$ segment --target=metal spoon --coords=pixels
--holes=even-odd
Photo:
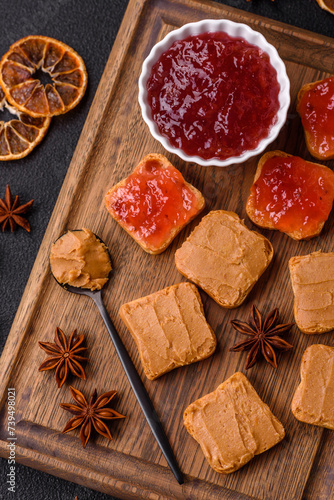
[[[135,367],[120,338],[109,316],[102,299],[102,290],[98,290],[92,291],[88,289],[76,287],[60,283],[55,278],[56,282],[65,290],[80,295],[85,295],[93,299],[99,311],[107,329],[115,348],[127,377],[143,412],[154,436],[168,464],[179,484],[183,484],[184,482],[182,473],[179,467],[163,428],[143,383],[137,372]],[[103,243],[101,239],[95,235],[99,241]]]

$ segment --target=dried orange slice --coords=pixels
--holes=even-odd
[[[41,36],[29,36],[14,43],[0,61],[0,83],[10,104],[33,117],[49,117],[65,113],[76,106],[83,96],[87,85],[87,74],[83,60],[74,50],[65,44],[52,38]],[[39,69],[50,77],[50,83],[43,85],[37,77],[36,73]]]
[[[320,6],[322,8],[333,14],[334,14],[334,0],[317,0],[317,2]]]
[[[17,119],[13,119],[7,122],[0,121],[0,161],[16,160],[27,156],[44,137],[51,121],[51,118],[45,117],[34,118],[24,113],[9,105],[4,93],[0,87],[0,111],[3,111],[5,107],[10,113],[17,116]]]

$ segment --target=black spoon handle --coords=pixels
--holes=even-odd
[[[102,299],[102,293],[92,295],[106,326],[120,360],[130,383],[147,421],[158,444],[165,457],[167,462],[179,484],[183,484],[184,480],[168,440],[163,429],[158,416],[154,408],[147,392],[134,366],[132,361],[125,348],[107,312]]]

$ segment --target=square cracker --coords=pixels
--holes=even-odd
[[[211,212],[203,218],[180,248],[175,253],[176,266],[180,273],[199,286],[221,306],[227,308],[234,308],[239,306],[245,299],[248,294],[272,260],[273,250],[271,243],[263,235],[248,229],[238,215],[232,212],[220,210]]]
[[[200,191],[185,180],[180,172],[163,155],[153,153],[145,156],[130,175],[111,188],[105,196],[105,205],[109,213],[132,238],[147,252],[153,254],[159,254],[165,250],[181,230],[202,211],[205,205],[205,201]],[[147,179],[141,183],[140,179]]]
[[[262,228],[281,231],[296,240],[307,240],[319,235],[329,215],[334,194],[333,182],[334,174],[331,169],[318,163],[310,162],[278,150],[267,152],[260,158],[246,206],[246,213],[253,223]],[[272,182],[270,186],[266,185],[265,192],[261,186],[261,177],[270,178],[270,166],[268,173],[266,164],[273,158],[290,158],[293,162],[297,159],[302,161],[307,168],[310,178],[317,175],[319,185],[318,188],[323,192],[317,195],[317,201],[313,203],[313,207],[314,215],[317,220],[316,226],[305,210],[305,205],[310,202],[309,197],[309,193],[310,185],[297,180],[300,174],[292,174],[290,170],[284,163],[280,166],[280,176],[282,176],[282,187],[286,183],[290,183],[289,179],[291,175],[295,178],[292,181],[293,185],[298,184],[299,189],[298,198],[292,199],[292,206],[285,198],[285,203],[286,216],[293,214],[293,221],[286,225],[282,216],[281,208],[275,203],[282,201],[282,194],[278,194],[276,182]],[[270,205],[270,211],[260,209],[262,197],[266,195],[268,189],[271,193],[272,202]],[[316,182],[313,180],[311,186]]]
[[[292,257],[289,261],[290,274],[294,295],[294,314],[296,323],[298,327],[303,333],[312,334],[319,334],[334,330],[334,253],[323,253],[319,251],[303,256],[298,256]]]
[[[206,321],[200,296],[196,287],[189,283],[180,283],[159,291],[150,295],[133,301],[121,306],[120,311],[121,318],[129,330],[137,346],[145,374],[148,378],[152,380],[177,367],[186,365],[209,357],[214,351],[216,347],[216,338],[213,331]]]
[[[301,363],[301,382],[296,391],[291,406],[292,412],[297,419],[303,422],[331,429],[334,429],[334,347],[319,344],[315,344],[308,347],[303,355]]]
[[[286,434],[281,423],[272,413],[269,408],[260,398],[255,390],[246,377],[241,372],[237,372],[220,385],[217,389],[189,405],[184,412],[184,424],[188,431],[200,445],[204,454],[210,465],[217,472],[224,474],[233,473],[251,460],[254,456],[264,452],[282,440]]]

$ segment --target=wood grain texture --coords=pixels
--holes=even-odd
[[[231,318],[247,319],[250,304],[255,303],[264,313],[279,305],[282,321],[293,321],[293,297],[287,263],[291,256],[306,254],[316,250],[331,251],[334,222],[332,214],[318,238],[305,242],[297,242],[278,232],[260,230],[271,242],[275,251],[274,260],[242,306],[235,310],[224,310],[205,294],[201,292],[206,318],[218,337],[217,352],[205,361],[175,370],[151,383],[145,378],[133,340],[121,321],[118,312],[122,304],[184,280],[175,268],[174,253],[205,213],[215,208],[236,211],[250,229],[256,229],[246,216],[245,205],[256,169],[257,159],[226,168],[202,167],[181,160],[167,153],[150,135],[142,119],[137,101],[137,84],[142,62],[154,44],[169,32],[187,22],[222,17],[247,24],[261,32],[277,47],[286,64],[291,83],[291,104],[286,125],[269,149],[278,149],[312,160],[306,149],[301,126],[295,107],[298,90],[305,83],[323,78],[334,72],[334,41],[330,39],[214,3],[189,0],[131,0],[83,130],[0,361],[1,426],[0,435],[0,454],[7,457],[5,420],[7,387],[15,387],[17,392],[17,453],[19,462],[122,498],[183,499],[239,499],[253,498],[269,500],[330,499],[334,494],[334,432],[297,422],[290,410],[292,396],[299,382],[299,365],[304,350],[313,343],[333,344],[333,333],[316,336],[304,335],[294,328],[288,338],[296,349],[280,356],[277,371],[262,363],[247,372],[248,379],[286,428],[286,437],[280,444],[254,459],[237,473],[222,477],[209,467],[198,445],[188,434],[182,424],[182,414],[188,404],[211,391],[237,370],[244,371],[245,355],[227,351],[240,338],[229,325]],[[187,226],[162,255],[147,255],[111,218],[105,209],[103,198],[108,189],[130,173],[144,155],[153,152],[165,154],[190,182],[202,192],[206,200],[206,211]],[[103,294],[107,308],[143,380],[172,445],[186,480],[182,487],[176,483],[145,421],[93,302],[88,298],[68,294],[55,284],[48,267],[49,246],[65,229],[88,227],[105,241],[111,252],[114,270],[112,280]],[[117,409],[128,417],[111,425],[114,440],[110,442],[99,436],[83,450],[77,432],[65,435],[59,434],[69,417],[58,405],[71,400],[67,384],[58,390],[52,372],[39,373],[38,368],[45,355],[37,346],[37,340],[52,341],[56,325],[68,334],[75,328],[86,335],[90,362],[86,368],[87,382],[72,378],[71,383],[87,395],[97,388],[98,392],[114,389],[118,390]],[[334,162],[325,162],[326,166],[333,167]]]

